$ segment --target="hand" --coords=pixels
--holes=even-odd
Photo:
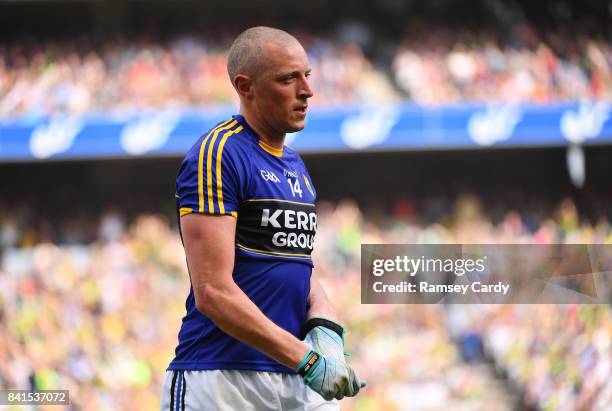
[[[345,361],[344,342],[344,338],[345,330],[340,324],[323,318],[311,318],[306,322],[304,329],[306,333],[304,341],[315,351],[322,354],[325,357],[332,358],[340,362]]]
[[[304,379],[305,384],[322,396],[325,400],[329,401],[335,398],[339,400],[346,396],[351,397],[357,395],[360,389],[366,386],[366,382],[360,382],[354,371],[344,360],[340,361],[330,357],[326,357],[316,352],[311,350],[304,357],[298,366],[296,370]]]

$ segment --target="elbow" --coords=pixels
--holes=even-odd
[[[209,308],[209,304],[204,301],[203,302],[201,297],[196,297],[195,305],[198,312],[203,315],[208,317],[210,315],[208,314]]]
[[[220,291],[209,285],[205,285],[194,291],[196,309],[203,315],[214,321],[219,309],[222,304],[223,292]]]

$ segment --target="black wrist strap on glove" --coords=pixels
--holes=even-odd
[[[304,325],[302,334],[304,338],[314,327],[321,326],[327,328],[337,333],[343,340],[344,332],[344,328],[339,324],[333,321],[324,318],[317,317],[308,319]]]

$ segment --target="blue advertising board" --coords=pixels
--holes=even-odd
[[[306,128],[300,132],[288,135],[286,143],[303,153],[366,151],[386,151],[505,147],[554,146],[612,143],[612,130],[611,105],[605,102],[578,102],[569,104],[545,105],[526,105],[507,103],[494,103],[486,105],[464,105],[429,108],[408,104],[318,109],[310,110]],[[182,156],[205,131],[234,113],[231,108],[214,109],[168,110],[117,115],[59,116],[32,120],[24,118],[0,120],[0,161],[21,161],[156,156]]]

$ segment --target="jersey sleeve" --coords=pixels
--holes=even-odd
[[[176,195],[180,216],[195,213],[237,216],[237,212],[240,202],[245,198],[249,177],[248,163],[243,149],[240,145],[236,134],[243,130],[235,121],[214,129],[203,138],[200,144],[196,144],[183,161],[178,173],[176,183]]]

